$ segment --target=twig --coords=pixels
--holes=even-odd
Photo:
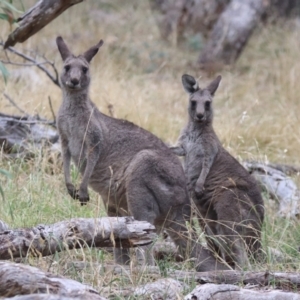
[[[49,125],[55,127],[55,123],[53,121],[49,121],[41,119],[40,120],[34,119],[30,120],[26,119],[25,120],[21,118],[18,120],[17,120],[19,123],[26,124],[35,124],[39,123],[40,124],[44,124]],[[16,122],[16,118],[12,117],[1,117],[1,120],[6,121],[14,121]]]
[[[46,61],[44,62],[29,64],[21,63],[13,62],[9,60],[9,61],[0,60],[3,64],[8,64],[12,65],[21,66],[27,67],[36,66],[44,64],[48,64],[50,63]]]
[[[55,125],[56,121],[56,116],[53,109],[51,98],[52,97],[48,96],[48,100],[50,108],[53,118],[53,122]]]
[[[14,48],[12,47],[8,47],[7,50],[15,54],[20,57],[24,58],[24,59],[33,63],[37,67],[41,70],[51,79],[53,83],[59,87],[60,87],[59,81],[58,78],[58,73],[54,63],[47,60],[44,62],[42,63],[46,63],[50,64],[54,71],[55,75],[54,77],[43,65],[39,63],[33,58],[25,54],[20,52]],[[4,42],[0,42],[0,46],[4,46]]]
[[[10,96],[5,93],[3,93],[3,94],[8,101],[22,113],[26,115],[27,116],[29,116],[29,114],[27,114],[24,110],[20,108]]]

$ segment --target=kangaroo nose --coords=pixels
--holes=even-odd
[[[73,78],[72,77],[71,82],[74,86],[78,85],[79,81],[77,78]]]
[[[197,116],[198,119],[201,120],[203,119],[204,115],[202,113],[198,113]]]

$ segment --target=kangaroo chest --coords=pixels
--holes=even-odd
[[[68,148],[72,158],[77,166],[83,163],[86,157],[87,148],[86,144],[87,134],[87,125],[79,119],[81,118],[64,117],[59,123],[58,125],[61,136],[64,136],[67,142]]]
[[[186,170],[190,169],[191,168],[195,169],[196,167],[197,169],[201,168],[201,166],[206,154],[205,144],[204,140],[202,136],[196,136],[191,133],[188,137],[187,135],[187,137],[184,145],[186,153],[185,160],[185,166]]]

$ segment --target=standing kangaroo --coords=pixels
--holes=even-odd
[[[212,126],[213,116],[212,100],[221,80],[220,75],[205,88],[201,90],[193,76],[183,74],[182,79],[183,87],[189,95],[189,104],[188,108],[189,120],[180,137],[176,146],[170,148],[175,154],[185,157],[184,164],[188,187],[191,197],[196,205],[199,215],[199,222],[206,234],[209,247],[216,252],[229,264],[238,268],[249,265],[248,255],[255,255],[260,251],[261,245],[260,241],[261,229],[264,217],[264,207],[259,188],[254,178],[244,169],[242,165],[223,148]]]
[[[188,247],[188,231],[185,221],[189,221],[191,212],[190,203],[183,169],[179,160],[161,140],[149,132],[127,121],[113,118],[101,113],[89,98],[90,77],[89,72],[89,63],[103,44],[102,40],[83,54],[75,57],[69,50],[62,38],[58,37],[56,42],[64,64],[60,79],[63,96],[63,100],[57,118],[57,123],[62,147],[65,181],[68,192],[74,199],[78,199],[83,204],[89,200],[88,189],[88,184],[101,195],[109,216],[124,216],[131,215],[137,220],[147,221],[155,226],[158,231],[165,228],[178,247],[184,256]],[[226,267],[215,260],[209,251],[194,243],[190,254],[197,259],[198,270],[224,269]],[[83,175],[78,192],[70,180],[70,163],[71,157]],[[128,251],[124,249],[114,250],[116,263],[128,263],[129,259]]]

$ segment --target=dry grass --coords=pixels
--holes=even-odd
[[[36,50],[55,62],[58,69],[62,66],[55,42],[56,35],[62,35],[74,53],[79,54],[102,39],[106,42],[92,63],[92,75],[91,98],[103,112],[108,113],[108,104],[112,104],[117,117],[127,119],[149,130],[167,142],[174,143],[186,120],[187,97],[181,85],[181,74],[188,73],[200,78],[200,85],[205,85],[209,80],[205,75],[192,67],[199,53],[188,43],[181,47],[175,47],[160,40],[154,18],[149,9],[147,1],[99,1],[87,1],[71,8],[40,32],[24,43],[16,46],[19,50]],[[256,159],[282,163],[300,164],[299,149],[300,128],[298,119],[300,86],[297,80],[300,73],[299,51],[300,47],[299,31],[294,23],[258,29],[236,66],[221,71],[223,79],[215,98],[215,128],[224,145],[234,156],[244,159]],[[97,217],[104,215],[101,198],[92,192],[92,200],[87,207],[81,207],[70,199],[65,190],[62,173],[59,167],[53,176],[48,174],[42,156],[31,162],[8,162],[0,161],[0,167],[9,170],[13,175],[13,179],[1,181],[7,200],[1,204],[0,219],[15,227],[30,226],[40,223],[49,223],[76,216]],[[21,69],[16,67],[8,66],[12,76],[6,86],[0,81],[0,111],[7,113],[19,113],[15,108],[11,107],[2,94],[4,90],[25,110],[31,114],[38,113],[42,116],[52,118],[47,96],[51,96],[56,112],[60,104],[61,98],[60,90],[41,72],[33,68]],[[31,259],[30,263],[39,265],[46,269],[51,265],[50,269],[99,288],[105,286],[113,288],[130,282],[135,285],[148,279],[142,276],[137,280],[123,277],[113,278],[101,273],[98,269],[92,268],[79,272],[66,266],[69,260],[82,260],[90,262],[99,262],[110,259],[110,255],[94,250],[86,250],[54,255],[51,259],[37,260]],[[300,245],[299,221],[279,220],[275,217],[274,208],[266,201],[268,209],[263,237],[265,250],[269,246],[282,250],[296,259],[292,265],[284,264],[274,265],[271,260],[268,265],[256,266],[260,269],[272,268],[290,270],[294,269],[299,270],[298,246]],[[0,38],[5,39],[9,31],[8,27],[1,22]]]

